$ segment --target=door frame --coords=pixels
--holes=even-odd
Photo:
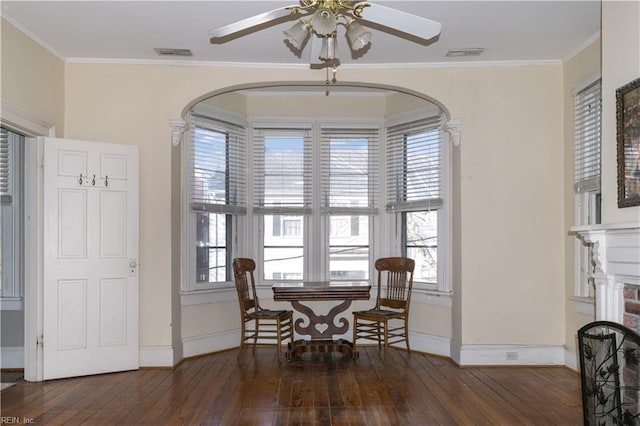
[[[37,137],[56,137],[56,126],[2,99],[1,109],[2,117],[2,125],[25,135],[24,178],[24,248],[23,255],[24,275],[23,302],[24,320],[24,374],[24,379],[32,382],[43,381],[43,361],[42,340],[44,324],[43,319],[43,245],[44,238],[43,227],[43,189],[44,185],[43,174],[43,140]]]

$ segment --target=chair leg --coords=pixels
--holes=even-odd
[[[237,359],[239,359],[243,353],[245,346],[245,340],[246,324],[244,319],[242,320],[241,329],[241,334],[240,338],[241,340],[237,357]]]
[[[259,335],[260,321],[257,319],[255,319],[255,330],[253,338],[253,347],[252,349],[254,353],[256,348],[258,336]]]
[[[353,359],[357,358],[356,354],[357,352],[356,348],[357,334],[357,327],[358,321],[357,323],[357,318],[354,318],[353,329],[352,349],[352,355]]]
[[[275,321],[277,321],[277,338],[276,347],[277,353],[278,363],[281,363],[281,322],[279,318]]]
[[[404,318],[405,337],[406,347],[407,347],[407,351],[409,354],[411,353],[409,341],[408,323],[408,319],[406,318]]]
[[[384,359],[386,362],[387,358],[387,350],[389,345],[388,332],[388,322],[385,320],[383,325],[384,329]]]
[[[381,344],[383,343],[381,340],[381,331],[380,329],[381,323],[379,322],[376,323],[377,329],[377,337],[379,349],[380,350],[382,349]]]

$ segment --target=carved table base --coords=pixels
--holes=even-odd
[[[341,313],[346,311],[351,305],[351,300],[346,300],[334,307],[325,315],[318,315],[309,307],[302,304],[298,301],[291,301],[292,307],[298,312],[308,317],[305,325],[305,320],[301,318],[296,319],[294,323],[295,330],[298,334],[311,336],[311,340],[297,340],[290,344],[287,353],[287,359],[299,357],[304,353],[320,353],[339,352],[346,356],[357,358],[358,356],[357,352],[354,353],[352,343],[344,339],[333,339],[333,335],[346,333],[349,328],[349,321],[344,317],[339,319],[339,324],[336,324],[336,316]]]

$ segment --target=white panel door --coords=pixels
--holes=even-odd
[[[138,315],[138,153],[136,146],[100,143],[49,138],[44,138],[44,284],[43,297],[44,333],[43,338],[44,380],[135,369],[139,368]]]

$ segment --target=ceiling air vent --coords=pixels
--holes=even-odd
[[[187,49],[164,48],[163,48],[155,48],[156,53],[160,56],[193,56],[191,50]]]
[[[447,52],[446,57],[453,57],[474,56],[478,56],[483,53],[484,49],[485,48],[462,48],[458,49],[451,49]]]

